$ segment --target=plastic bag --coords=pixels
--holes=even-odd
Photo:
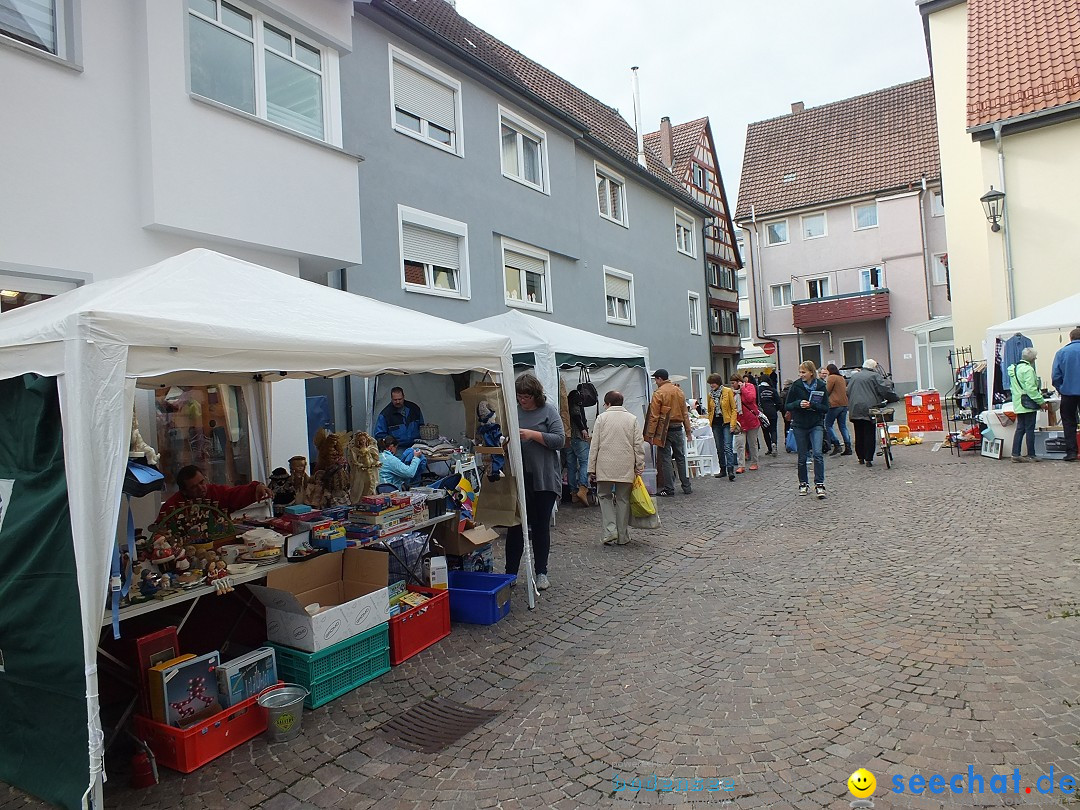
[[[656,508],[640,476],[637,476],[633,483],[630,495],[631,512],[633,516],[640,517],[644,517],[656,514]]]
[[[661,522],[659,514],[646,515],[640,517],[636,515],[632,514],[630,520],[630,526],[634,528],[645,529],[656,529],[661,527]]]
[[[795,453],[798,449],[795,435],[793,430],[789,430],[785,439],[785,448],[788,453]]]

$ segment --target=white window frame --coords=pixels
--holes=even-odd
[[[389,83],[390,121],[392,129],[423,143],[459,157],[464,157],[464,129],[462,109],[462,86],[459,80],[390,43],[389,48]],[[421,74],[452,91],[454,95],[455,119],[455,128],[452,132],[452,143],[448,145],[427,135],[428,122],[420,117],[421,127],[420,133],[398,122],[394,85],[394,67],[395,61]],[[412,113],[408,114],[419,117]]]
[[[699,293],[692,291],[688,291],[688,302],[689,330],[691,335],[702,335],[701,312],[701,298]]]
[[[705,191],[709,191],[708,173],[706,169],[698,163],[694,162],[691,165],[692,184],[696,187]],[[700,174],[700,182],[697,181]]]
[[[408,292],[465,300],[471,299],[471,288],[469,268],[468,231],[467,224],[435,214],[398,204],[399,265],[401,276],[401,288]],[[428,283],[423,286],[405,282],[405,257],[403,227],[406,222],[410,224],[458,237],[459,261],[457,281],[458,290],[447,290],[436,288],[431,283],[431,265],[425,264],[425,268],[428,275]]]
[[[931,190],[930,201],[930,217],[941,217],[945,215],[944,201],[943,194],[943,189]]]
[[[733,336],[738,336],[739,332],[739,319],[737,311],[728,309],[720,309],[720,333],[724,335]]]
[[[788,219],[781,219],[764,223],[764,227],[766,238],[766,246],[774,246],[788,244],[790,240],[790,233]],[[776,225],[782,223],[784,228],[785,239],[773,241],[770,226]]]
[[[821,276],[806,279],[807,298],[811,300],[817,300],[830,297],[833,293],[831,291],[831,279],[827,276]],[[819,293],[823,285],[827,292],[823,295],[820,294],[816,296],[812,295],[811,290],[811,284],[817,282]]]
[[[800,233],[803,241],[823,238],[828,235],[828,225],[826,211],[814,212],[816,213],[805,214],[800,217]],[[806,230],[806,219],[820,217],[822,221],[822,233],[814,236],[807,235]]]
[[[548,159],[547,136],[545,130],[505,107],[499,105],[499,139],[500,163],[503,176],[513,181],[546,194],[550,194],[550,181],[548,169]],[[523,135],[538,141],[540,157],[540,186],[524,178],[524,154],[521,148],[521,139]],[[514,130],[518,136],[518,165],[510,172],[504,163],[502,148],[502,129],[504,125]]]
[[[501,244],[502,270],[503,268],[502,282],[505,304],[512,307],[548,313],[552,312],[552,291],[549,252],[531,245],[502,237]],[[543,284],[543,291],[544,299],[542,303],[531,302],[527,300],[514,298],[510,296],[506,287],[505,275],[507,264],[507,252],[513,252],[539,260],[544,263]],[[526,287],[526,270],[521,269],[519,285],[523,291]]]
[[[750,319],[740,317],[738,320],[738,328],[740,339],[746,340],[750,339]],[[745,334],[743,334],[743,326],[745,323]]]
[[[848,364],[847,361],[845,347],[849,344],[859,343],[862,348],[861,352],[863,360],[854,365],[860,365],[866,360],[866,343],[864,338],[846,338],[841,341],[841,348],[840,357],[841,361],[845,367],[849,367],[854,364]]]
[[[707,280],[707,284],[712,287],[719,288],[721,287],[720,278],[720,264],[709,259],[706,264]]]
[[[626,183],[623,176],[594,160],[594,174],[593,193],[596,200],[600,217],[606,220],[628,228],[628,207]],[[617,218],[606,213],[601,209],[598,188],[600,178],[604,179],[609,183],[616,183],[620,189],[620,199],[622,211],[622,218]],[[610,195],[606,195],[606,199],[610,199]]]
[[[784,309],[792,307],[792,284],[789,282],[770,285],[770,296],[769,301],[771,309]],[[775,290],[780,290],[780,304],[775,303],[776,297]],[[787,287],[786,304],[784,301],[783,289]]]
[[[933,254],[932,275],[932,282],[934,286],[944,286],[948,284],[948,271],[942,259],[947,256],[947,253]]]
[[[674,208],[676,239],[676,251],[692,258],[696,258],[696,243],[695,236],[696,222],[692,216],[679,209]]]
[[[636,326],[636,311],[634,278],[633,274],[604,265],[603,269],[605,285],[604,290],[604,297],[605,301],[604,308],[607,323],[630,326]],[[629,319],[611,315],[608,311],[607,304],[606,279],[608,275],[627,280],[629,284]]]
[[[717,335],[721,334],[721,324],[720,309],[716,307],[709,307],[710,327],[710,333]]]
[[[746,271],[738,271],[736,277],[737,295],[740,300],[748,300],[748,279]]]
[[[690,378],[691,397],[704,404],[706,388],[706,367],[690,367],[689,380]]]
[[[864,230],[869,230],[878,227],[879,221],[877,200],[871,202],[854,204],[851,206],[853,230],[857,231]],[[874,225],[859,226],[858,213],[859,209],[867,208],[872,206],[874,210]]]
[[[81,43],[78,35],[81,16],[81,0],[51,0],[55,26],[55,50],[31,44],[1,30],[0,31],[0,43],[13,49],[22,51],[29,54],[76,68],[80,67]]]
[[[861,268],[859,271],[860,287],[860,291],[867,292],[878,289],[885,289],[884,268],[876,266],[873,267]],[[875,268],[878,272],[879,287],[875,287],[871,286],[872,272]]]
[[[191,8],[185,0],[185,26],[189,26],[193,16],[253,44],[254,64],[254,113],[234,107],[225,102],[196,92],[191,88],[191,47],[185,49],[187,90],[193,98],[205,100],[242,116],[255,118],[264,123],[294,135],[338,147],[342,146],[339,63],[339,52],[285,22],[242,2],[226,1],[252,18],[253,37],[248,36],[204,15],[196,9]],[[313,68],[268,46],[265,41],[264,24],[279,29],[320,54],[321,97],[323,114],[323,134],[321,138],[301,131],[280,122],[270,120],[268,109],[265,53],[269,50],[280,57],[301,65],[306,69],[315,72]],[[219,8],[223,0],[215,0]]]

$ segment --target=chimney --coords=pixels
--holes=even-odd
[[[804,111],[804,103],[801,101],[791,103],[791,114],[795,114],[800,113]]]
[[[641,122],[641,111],[640,94],[638,80],[638,66],[632,66],[632,81],[634,108],[634,127],[636,132],[638,156],[638,162],[640,166],[647,169],[647,161],[645,152],[643,134]]]
[[[661,118],[660,131],[660,142],[662,158],[666,166],[670,169],[674,169],[672,128],[669,116],[665,116]]]

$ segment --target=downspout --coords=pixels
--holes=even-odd
[[[924,278],[926,294],[928,320],[932,320],[935,316],[933,311],[932,294],[932,262],[929,252],[926,223],[925,218],[926,214],[924,204],[927,187],[925,174],[921,182],[921,190],[919,194],[919,218],[924,266]]]
[[[1010,228],[1009,229],[1008,200],[1006,196],[1002,214],[1005,248],[1008,314],[1010,320],[1016,317],[1015,293]],[[1005,175],[1005,162],[1002,137],[1002,127],[1000,122],[994,124],[993,130],[998,153],[999,187],[1002,192],[1006,194]]]

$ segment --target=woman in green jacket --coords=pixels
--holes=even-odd
[[[1033,347],[1023,349],[1021,362],[1009,366],[1008,372],[1011,383],[1012,403],[1016,418],[1016,426],[1012,450],[1012,458],[1013,462],[1039,461],[1035,454],[1034,442],[1037,411],[1047,407],[1039,387],[1034,362],[1038,353]],[[1026,434],[1028,453],[1027,458],[1021,455],[1022,443]]]

